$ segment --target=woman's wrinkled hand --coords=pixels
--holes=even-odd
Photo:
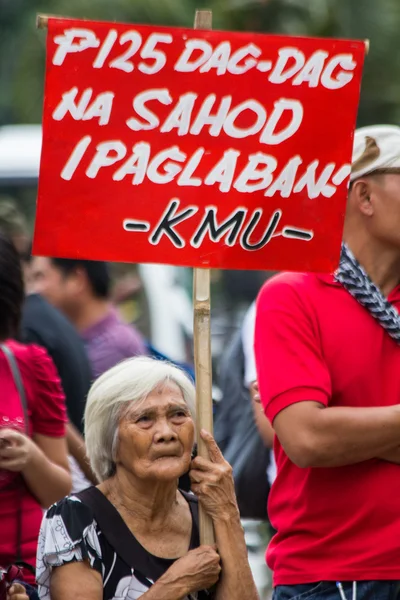
[[[202,545],[197,548],[188,552],[185,556],[177,560],[173,564],[158,581],[180,595],[176,597],[182,597],[192,593],[211,588],[218,581],[221,570],[220,561],[220,557],[216,550],[216,546],[210,546]]]
[[[23,585],[17,583],[14,583],[8,588],[7,593],[7,600],[29,600],[28,596],[25,589]]]
[[[28,467],[31,460],[34,449],[34,442],[28,437],[22,433],[11,429],[0,430],[0,469],[16,472],[22,472]]]
[[[217,444],[211,434],[202,429],[201,436],[207,447],[209,455],[209,460],[201,457],[194,458],[191,464],[191,468],[189,474],[191,481],[191,489],[198,496],[199,500],[206,511],[212,519],[218,519],[229,520],[239,515],[235,492],[232,472],[232,468],[229,463],[225,460]]]

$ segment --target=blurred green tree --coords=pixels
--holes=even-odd
[[[103,20],[192,26],[195,7],[202,8],[202,0],[195,3],[191,0],[95,0],[40,0],[33,2],[26,0],[0,0],[0,56],[4,58],[0,61],[0,122],[27,123],[35,123],[40,122],[42,106],[45,46],[46,37],[45,32],[36,30],[35,21],[37,13]]]
[[[218,18],[222,17],[225,26],[234,29],[240,29],[296,35],[305,35],[325,37],[338,37],[354,39],[370,39],[370,49],[365,64],[358,120],[359,125],[378,123],[400,123],[400,54],[398,50],[400,22],[400,0],[216,0]]]
[[[370,39],[370,51],[366,60],[359,116],[359,125],[377,122],[400,123],[400,54],[398,50],[398,33],[400,29],[400,0],[208,0],[66,0],[0,0],[0,123],[40,123],[42,106],[45,40],[45,33],[35,29],[35,17],[38,12],[83,18],[175,25],[192,26],[195,8],[212,8],[214,28],[290,34]]]

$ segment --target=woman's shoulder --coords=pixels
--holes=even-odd
[[[15,356],[21,375],[28,403],[28,407],[31,411],[31,424],[33,433],[54,437],[63,437],[65,433],[65,425],[67,418],[65,404],[65,398],[56,369],[52,360],[45,349],[37,345],[23,344],[14,340],[8,340],[7,346]]]
[[[13,339],[6,342],[6,345],[13,353],[24,378],[26,376],[37,379],[53,379],[58,380],[58,375],[52,360],[47,351],[41,346],[34,344],[25,344]]]
[[[43,356],[48,356],[46,350],[42,347],[36,344],[29,344],[18,341],[14,339],[10,339],[6,341],[6,345],[13,353],[17,359],[22,362],[24,361],[39,360]]]
[[[78,561],[87,559],[94,568],[101,570],[102,554],[96,522],[92,510],[75,495],[66,497],[50,507],[45,514],[42,523],[39,537],[38,552],[38,560],[42,565],[53,566],[59,566],[73,560]]]
[[[64,498],[50,507],[45,514],[42,524],[42,533],[44,537],[55,539],[58,550],[70,550],[80,543],[92,545],[101,558],[101,554],[100,545],[98,541],[98,531],[97,524],[92,509],[73,494]]]
[[[86,527],[94,522],[94,515],[92,509],[80,499],[77,495],[72,494],[65,497],[50,507],[45,514],[45,520],[57,520],[61,518],[66,519],[66,522],[73,521],[74,526],[81,526]]]

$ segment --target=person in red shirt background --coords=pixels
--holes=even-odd
[[[255,341],[258,380],[261,400],[275,431],[275,454],[278,471],[269,499],[269,514],[276,531],[267,551],[267,561],[274,574],[274,600],[302,599],[325,600],[393,600],[400,595],[400,194],[400,127],[372,126],[358,130],[355,135],[352,170],[340,266],[334,275],[283,273],[266,282],[258,298]]]
[[[42,509],[49,506],[70,492],[71,480],[68,464],[66,442],[64,437],[66,418],[64,395],[54,366],[46,351],[35,345],[24,345],[17,341],[24,295],[23,282],[19,255],[12,242],[0,233],[0,446],[0,567],[5,568],[14,563],[25,564],[24,575],[26,583],[34,585],[35,581],[34,571],[36,563],[37,540],[43,513]],[[26,411],[16,383],[18,375],[13,374],[11,365],[14,358],[18,370],[26,399]],[[28,586],[33,598],[35,591]]]

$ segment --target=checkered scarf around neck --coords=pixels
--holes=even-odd
[[[365,271],[356,259],[346,244],[342,244],[342,249],[339,267],[335,274],[335,279],[343,285],[343,286],[379,323],[398,344],[400,344],[400,314],[389,301],[385,298],[380,290],[371,280]]]

